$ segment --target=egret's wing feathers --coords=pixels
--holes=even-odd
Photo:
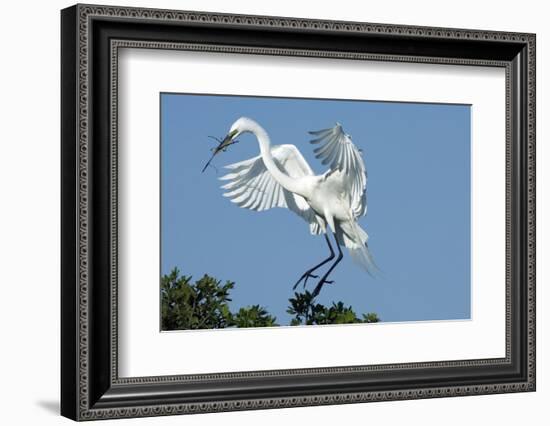
[[[361,153],[358,148],[354,145],[349,135],[345,133],[341,125],[338,122],[333,128],[308,132],[315,137],[310,143],[320,145],[314,149],[315,157],[320,159],[323,165],[328,165],[332,171],[338,171],[342,172],[350,190],[350,201],[352,212],[354,217],[358,217],[366,214],[367,205],[366,200],[366,190],[367,176],[364,161]]]
[[[300,216],[310,224],[310,229],[313,234],[321,233],[321,227],[317,217],[304,198],[298,195],[285,190],[271,175],[265,166],[261,155],[226,166],[230,172],[219,179],[227,182],[221,188],[228,191],[222,194],[240,207],[258,211],[268,210],[276,207],[287,208]],[[275,163],[283,173],[295,178],[313,175],[313,171],[298,150],[294,145],[279,145],[271,147],[272,155]]]

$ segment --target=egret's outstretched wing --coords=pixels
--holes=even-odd
[[[328,165],[332,171],[341,171],[348,183],[351,207],[354,217],[358,217],[364,215],[367,209],[366,198],[366,189],[367,177],[366,170],[362,155],[358,148],[352,143],[351,136],[345,133],[341,125],[338,123],[332,128],[308,132],[316,137],[311,143],[321,145],[313,150],[317,159],[321,159],[323,165]]]
[[[265,166],[261,155],[248,159],[225,167],[231,171],[219,180],[229,181],[221,187],[227,191],[223,195],[241,207],[259,211],[270,209],[275,207],[288,208],[306,220],[310,225],[311,234],[319,234],[322,230],[315,214],[303,197],[292,193],[284,189],[272,176]],[[294,145],[279,145],[271,147],[272,155],[275,163],[283,173],[295,178],[313,175],[313,171],[298,150]]]

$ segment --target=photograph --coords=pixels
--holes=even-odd
[[[471,190],[471,104],[458,104],[247,96],[214,94],[160,93],[160,236],[160,331],[233,328],[357,324],[388,322],[467,320],[471,318],[470,242]]]
[[[501,14],[465,11],[427,19],[388,14],[300,10],[211,7],[202,10],[131,6],[79,4],[62,8],[60,27],[56,29],[60,58],[60,120],[47,120],[60,126],[60,239],[60,346],[60,413],[73,421],[246,411],[381,402],[373,411],[417,406],[408,400],[440,399],[442,408],[469,398],[458,397],[495,394],[494,398],[473,398],[479,406],[505,400],[496,395],[537,391],[536,296],[536,107],[537,43],[542,21],[507,23]],[[488,409],[518,423],[523,415]],[[476,412],[444,408],[432,417],[439,419],[451,412]],[[458,416],[460,424],[473,420]]]

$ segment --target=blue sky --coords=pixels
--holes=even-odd
[[[325,285],[317,300],[325,305],[339,300],[352,306],[357,313],[376,312],[383,321],[405,321],[463,319],[470,318],[470,106],[459,105],[197,95],[163,93],[161,100],[161,273],[166,273],[176,266],[185,274],[198,279],[206,273],[219,279],[236,281],[231,308],[257,304],[264,306],[284,326],[290,318],[286,311],[293,284],[304,271],[326,257],[328,248],[322,236],[311,236],[306,223],[292,212],[282,209],[257,212],[239,208],[222,195],[220,176],[225,174],[223,166],[258,155],[258,144],[252,135],[240,136],[240,143],[215,158],[213,164],[219,169],[210,168],[200,173],[215,143],[207,135],[223,137],[237,118],[247,116],[259,122],[268,132],[273,144],[291,143],[298,147],[316,174],[326,170],[314,157],[308,131],[329,128],[338,120],[363,152],[368,174],[367,192],[368,212],[359,222],[369,235],[369,247],[382,274],[374,279],[354,264],[344,249],[344,259],[331,275],[335,285]],[[315,282],[308,283],[311,292]]]

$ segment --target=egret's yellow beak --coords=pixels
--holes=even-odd
[[[234,142],[234,137],[236,136],[237,132],[237,130],[233,130],[233,131],[226,135],[226,136],[218,147],[217,150],[217,151],[222,150],[224,150],[230,145]]]

